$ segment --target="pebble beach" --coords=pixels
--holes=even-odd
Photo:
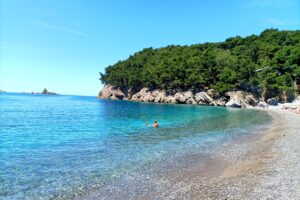
[[[273,118],[272,122],[266,129],[262,130],[254,136],[236,139],[236,143],[224,144],[214,158],[206,161],[205,165],[199,161],[202,155],[190,155],[178,160],[176,165],[168,166],[167,162],[160,166],[159,169],[153,169],[148,173],[144,173],[143,176],[132,177],[131,185],[126,184],[126,180],[115,185],[109,184],[92,194],[78,198],[81,199],[188,199],[280,199],[300,199],[300,176],[298,172],[300,171],[300,145],[300,115],[288,110],[284,110],[277,108],[265,109]]]

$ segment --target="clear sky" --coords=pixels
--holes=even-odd
[[[295,30],[300,28],[300,0],[185,0],[52,0],[0,0],[0,89],[15,92],[40,92],[43,88],[63,94],[96,95],[102,86],[99,80],[99,72],[103,72],[105,67],[118,61],[126,58],[133,53],[146,47],[160,47],[172,44],[181,45],[206,42],[222,41],[231,36],[257,34],[267,28],[277,28],[281,30]]]

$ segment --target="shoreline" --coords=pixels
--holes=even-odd
[[[90,194],[82,196],[76,199],[167,199],[265,199],[280,199],[290,197],[287,199],[295,199],[300,198],[300,191],[299,185],[300,181],[300,177],[297,173],[300,169],[297,165],[300,163],[300,158],[296,159],[294,158],[300,155],[300,147],[294,144],[293,149],[289,149],[288,146],[292,140],[297,145],[300,141],[300,135],[295,134],[300,128],[300,116],[287,110],[273,109],[257,109],[265,111],[274,118],[268,126],[267,130],[261,130],[262,133],[251,134],[245,138],[238,138],[233,144],[231,143],[224,146],[216,153],[216,157],[206,160],[204,164],[202,154],[188,155],[181,158],[176,158],[174,167],[174,162],[167,162],[147,172],[135,176],[129,177],[130,181],[125,179],[120,182],[110,183],[102,188]],[[286,163],[292,163],[288,171],[284,171],[286,167]],[[283,170],[278,173],[279,169]]]
[[[250,157],[246,160],[233,165],[225,170],[222,176],[230,180],[229,189],[229,198],[240,199],[240,198],[253,199],[300,199],[300,191],[299,184],[300,176],[296,173],[300,169],[299,165],[300,161],[299,157],[300,149],[297,145],[300,141],[300,136],[296,130],[300,130],[300,116],[287,110],[273,109],[266,111],[274,117],[274,121],[271,128],[267,132],[257,143],[255,146],[259,150],[254,153],[250,153]],[[232,185],[238,188],[239,192],[234,192]]]
[[[268,130],[259,138],[254,139],[253,141],[242,144],[237,144],[236,147],[229,148],[221,154],[225,160],[231,157],[231,154],[238,158],[225,167],[220,176],[217,176],[203,184],[207,187],[201,188],[204,186],[195,182],[195,189],[190,191],[191,197],[187,199],[278,199],[300,199],[300,175],[297,173],[300,169],[299,162],[300,149],[297,145],[300,141],[300,135],[296,133],[300,128],[300,116],[288,110],[283,110],[274,108],[272,109],[263,110],[273,117],[273,119]],[[295,144],[291,147],[289,146]]]
[[[234,143],[228,143],[217,151],[214,157],[205,160],[202,154],[191,154],[178,158],[171,158],[163,163],[156,166],[149,171],[145,171],[105,185],[101,188],[91,193],[77,198],[78,199],[269,199],[296,199],[300,197],[300,187],[297,191],[297,185],[300,175],[298,175],[300,159],[290,167],[290,172],[278,174],[278,169],[284,169],[286,163],[296,156],[300,155],[300,147],[292,146],[295,148],[291,153],[288,147],[290,140],[294,140],[294,143],[300,142],[300,136],[295,135],[300,128],[300,116],[287,110],[271,109],[257,109],[267,112],[273,119],[266,129],[262,129],[260,133],[256,133],[252,135],[238,137]],[[291,130],[291,122],[294,126]],[[288,155],[293,154],[292,158]],[[283,150],[286,157],[283,156]]]

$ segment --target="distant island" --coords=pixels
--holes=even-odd
[[[24,94],[37,94],[52,95],[59,95],[57,93],[48,91],[45,87],[42,92],[33,92],[29,93],[27,92],[21,92]]]
[[[223,42],[198,44],[187,46],[172,45],[158,49],[148,48],[136,53],[128,58],[106,68],[104,73],[100,73],[100,79],[105,85],[98,95],[99,98],[152,102],[169,103],[182,103],[240,107],[255,106],[259,105],[264,106],[268,104],[275,105],[281,102],[291,102],[296,98],[300,90],[300,31],[280,31],[276,29],[266,29],[258,35],[251,35],[243,38],[239,36],[228,38]]]
[[[6,93],[6,91],[0,89],[0,93]]]
[[[57,95],[57,93],[52,92],[48,91],[45,87],[44,90],[39,94],[53,95]]]

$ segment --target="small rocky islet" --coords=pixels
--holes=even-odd
[[[35,94],[50,95],[59,95],[57,93],[48,91],[45,87],[42,92],[30,92],[32,93],[21,92],[24,94]]]
[[[48,91],[46,88],[39,94],[53,95],[57,95],[57,93]]]

